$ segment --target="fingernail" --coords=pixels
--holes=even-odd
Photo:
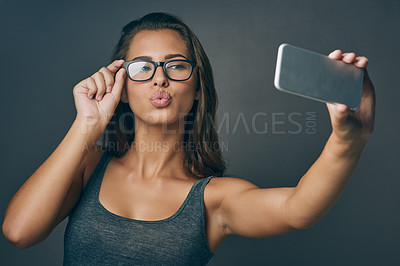
[[[106,89],[106,92],[111,92],[111,90],[112,86],[108,86]]]
[[[102,99],[102,95],[97,95],[96,99],[99,101]]]
[[[92,99],[90,98],[93,98],[93,94],[89,94],[88,97],[88,98]]]

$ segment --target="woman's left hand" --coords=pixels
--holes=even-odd
[[[350,110],[349,107],[343,104],[333,103],[327,103],[327,106],[331,121],[333,132],[340,140],[349,141],[358,141],[356,140],[366,141],[371,136],[374,127],[375,101],[375,96],[374,87],[370,79],[366,69],[368,62],[368,58],[361,56],[357,57],[354,53],[343,53],[339,50],[336,50],[329,54],[329,57],[336,60],[341,60],[346,63],[353,64],[357,67],[364,68],[364,78],[363,82],[361,104],[359,109],[354,111]]]

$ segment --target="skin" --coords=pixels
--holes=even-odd
[[[193,103],[199,96],[196,90],[197,74],[193,75],[188,81],[180,82],[168,80],[160,67],[151,81],[143,82],[134,82],[128,79],[124,69],[120,69],[123,61],[119,60],[112,63],[76,85],[74,91],[77,117],[64,139],[51,155],[20,188],[9,204],[3,224],[3,233],[9,241],[18,247],[29,247],[45,239],[55,226],[69,214],[102,155],[102,151],[94,149],[94,144],[107,124],[120,100],[129,103],[135,115],[135,142],[146,145],[156,142],[164,142],[167,146],[183,139],[182,125],[184,119],[178,115],[188,113]],[[339,104],[327,104],[332,124],[332,133],[320,156],[295,187],[273,188],[261,188],[243,179],[228,177],[212,178],[204,192],[207,238],[211,252],[215,252],[223,239],[229,235],[238,235],[257,238],[276,236],[313,226],[331,209],[343,191],[373,130],[375,102],[374,89],[366,71],[365,74],[361,106],[357,111],[351,111],[347,106]],[[148,149],[140,150],[133,147],[121,158],[113,158],[107,167],[100,190],[99,200],[107,210],[123,217],[145,220],[162,220],[176,212],[184,200],[195,180],[185,175],[182,168],[183,152],[168,148],[161,152]],[[154,61],[165,61],[167,55],[180,54],[187,57],[189,53],[178,33],[170,30],[140,32],[133,38],[127,57],[127,61],[139,56],[148,56]],[[367,58],[335,50],[328,56],[334,60],[340,60],[364,69],[368,66]],[[148,99],[156,90],[164,90],[172,96],[171,104],[164,108],[155,108]]]
[[[137,174],[146,179],[165,179],[165,176],[185,176],[183,172],[182,163],[184,152],[174,150],[175,144],[183,141],[184,133],[184,118],[193,106],[194,100],[199,99],[199,91],[197,91],[197,66],[189,80],[185,81],[177,81],[169,80],[165,75],[162,68],[158,67],[155,74],[151,80],[144,82],[136,82],[126,79],[126,85],[121,98],[123,102],[128,102],[135,116],[135,144],[139,151],[132,149],[123,157],[122,164],[136,165],[130,167],[132,171],[137,171]],[[189,59],[189,52],[178,32],[171,30],[163,30],[161,31],[143,31],[136,34],[132,41],[127,56],[128,60],[143,58],[157,62],[173,59]],[[158,91],[168,92],[172,99],[171,103],[165,108],[156,108],[150,101],[152,95]],[[156,142],[163,145],[162,153],[158,150],[146,149],[142,147],[152,147]],[[135,162],[134,164],[128,162]]]

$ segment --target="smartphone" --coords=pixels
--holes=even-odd
[[[348,64],[341,61],[332,59],[327,56],[288,44],[281,44],[278,50],[277,61],[274,82],[275,87],[279,90],[322,102],[341,103],[347,105],[351,110],[355,110],[359,108],[361,102],[361,98],[364,70],[357,67],[352,64]]]

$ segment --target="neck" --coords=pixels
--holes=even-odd
[[[176,124],[162,124],[153,125],[145,124],[138,119],[135,119],[135,138],[130,148],[123,157],[124,164],[128,167],[130,172],[144,180],[156,180],[173,177],[180,177],[187,179],[184,173],[183,167],[183,163],[185,152],[182,148],[182,144],[184,139],[184,123],[180,122]]]

